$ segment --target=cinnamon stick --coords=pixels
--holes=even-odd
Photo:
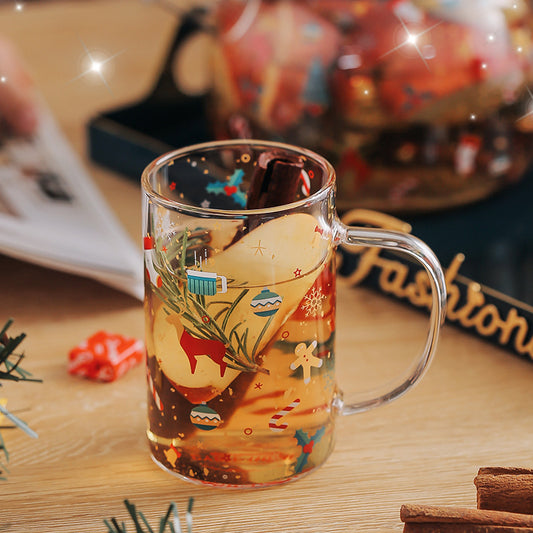
[[[301,172],[305,163],[302,158],[280,150],[274,150],[261,153],[258,158],[254,173],[251,179],[247,197],[246,208],[250,210],[267,208],[289,204],[297,199]],[[251,216],[239,228],[228,247],[235,243],[247,233],[255,229],[261,220],[261,216]]]
[[[504,474],[511,474],[515,475],[520,474],[529,474],[533,475],[533,469],[526,468],[522,467],[481,467],[478,471],[478,475],[489,474],[495,475]]]
[[[411,504],[402,506],[400,512],[401,520],[406,523],[423,523],[442,524],[449,523],[462,525],[501,526],[519,528],[528,528],[533,529],[533,515],[491,510],[486,510],[447,506],[440,506]]]
[[[410,523],[405,523],[403,531],[405,533],[533,533],[533,528],[525,527],[516,527],[489,525],[462,524],[450,523],[419,523],[414,522]]]
[[[477,489],[477,505],[479,509],[504,511],[518,513],[533,514],[533,470],[524,468],[484,467],[479,470],[474,482]]]
[[[250,188],[248,192],[247,205],[247,209],[254,209],[278,206],[292,202],[296,199],[300,174],[303,167],[303,160],[298,157],[292,156],[284,152],[274,150],[269,152],[263,152],[258,158],[256,169],[251,181]]]

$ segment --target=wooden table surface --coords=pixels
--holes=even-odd
[[[2,430],[10,455],[8,480],[0,483],[0,532],[105,532],[104,517],[128,521],[123,499],[130,499],[153,521],[162,515],[172,500],[183,513],[189,497],[194,496],[194,532],[334,532],[402,530],[398,512],[402,503],[450,504],[473,507],[477,504],[473,479],[480,465],[531,466],[533,443],[533,409],[529,403],[533,382],[533,364],[446,324],[435,360],[422,382],[404,397],[388,406],[340,420],[336,450],[324,467],[294,483],[272,489],[244,491],[226,491],[195,486],[172,477],[155,466],[149,457],[145,434],[145,380],[143,367],[136,367],[117,382],[103,385],[67,375],[66,366],[69,349],[100,329],[143,338],[143,314],[141,302],[92,281],[52,271],[0,256],[0,321],[15,317],[11,333],[27,332],[25,367],[44,383],[5,384],[0,391],[9,404],[40,436],[33,440],[19,430]],[[18,13],[8,1],[0,9],[0,32],[18,44],[40,90],[70,142],[132,237],[140,242],[140,187],[88,161],[85,150],[85,124],[93,114],[143,97],[153,81],[175,23],[170,15],[147,1],[30,2]],[[339,283],[338,339],[337,350],[342,385],[348,397],[355,385],[389,377],[421,347],[425,316],[368,290]],[[77,81],[84,44],[117,55],[113,62],[114,71],[108,80],[110,88],[83,78]]]

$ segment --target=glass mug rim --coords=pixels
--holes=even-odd
[[[144,193],[153,201],[161,206],[174,210],[178,207],[180,211],[196,216],[215,216],[237,218],[270,213],[277,213],[296,210],[322,201],[328,197],[335,186],[336,180],[336,172],[333,166],[326,158],[311,150],[286,143],[256,139],[231,139],[200,143],[176,149],[168,152],[151,161],[144,170],[141,176],[141,185]],[[324,171],[323,182],[318,190],[306,197],[289,203],[284,203],[271,207],[251,209],[244,208],[230,209],[223,209],[207,207],[186,203],[174,198],[171,199],[157,192],[152,185],[151,178],[156,175],[158,171],[167,166],[175,160],[182,159],[186,156],[229,148],[243,146],[256,150],[263,148],[283,150],[310,159]]]

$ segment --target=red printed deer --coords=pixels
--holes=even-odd
[[[180,344],[188,357],[192,373],[194,374],[197,364],[196,356],[206,355],[214,362],[220,366],[220,376],[223,377],[227,366],[227,363],[223,360],[226,350],[225,344],[217,340],[203,339],[197,338],[193,336],[184,329],[180,339]]]

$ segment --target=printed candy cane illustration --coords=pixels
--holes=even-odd
[[[163,412],[164,408],[163,404],[156,389],[155,388],[152,377],[151,377],[150,373],[147,373],[148,380],[149,386],[154,402],[159,410],[159,411]]]
[[[145,236],[144,239],[144,249],[145,265],[148,278],[152,284],[160,288],[162,285],[162,280],[155,270],[153,262],[154,248],[154,239],[150,236]]]
[[[302,182],[301,190],[302,192],[305,196],[309,196],[311,191],[311,184],[310,179],[315,176],[313,174],[310,170],[310,174],[302,168],[299,178]]]
[[[289,413],[300,404],[300,399],[297,398],[291,403],[273,416],[270,420],[269,424],[269,428],[274,432],[280,432],[288,428],[288,424],[286,423],[278,424],[278,421]]]

